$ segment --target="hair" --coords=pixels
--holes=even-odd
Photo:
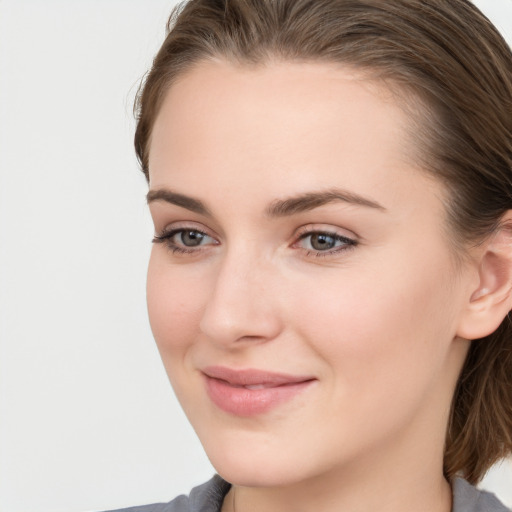
[[[447,217],[457,246],[479,243],[496,231],[505,212],[512,208],[512,53],[506,42],[486,17],[468,0],[305,0],[190,0],[173,11],[167,26],[167,36],[139,90],[135,105],[137,120],[135,147],[142,170],[149,180],[149,150],[152,128],[166,93],[175,80],[203,60],[220,58],[242,65],[263,65],[272,61],[337,63],[354,67],[384,81],[413,113],[414,141],[420,155],[422,167],[445,184],[449,193],[446,203]],[[481,339],[473,340],[453,398],[444,451],[444,472],[448,479],[461,474],[471,483],[477,483],[493,463],[512,453],[512,325],[507,316],[495,333]]]

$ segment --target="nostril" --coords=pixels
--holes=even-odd
[[[264,343],[276,337],[281,330],[279,318],[275,309],[272,313],[264,307],[260,308],[255,304],[245,305],[238,304],[235,308],[219,308],[217,304],[210,304],[206,309],[200,323],[200,331],[213,342],[224,346],[250,344]]]
[[[201,331],[212,341],[224,346],[235,343],[239,346],[244,343],[252,344],[265,342],[276,337],[280,330],[279,309],[277,305],[277,297],[268,293],[268,289],[265,285],[270,277],[265,275],[264,270],[257,262],[248,257],[246,248],[241,249],[242,253],[233,247],[225,255],[219,266],[212,285],[210,294],[205,304],[200,324]]]

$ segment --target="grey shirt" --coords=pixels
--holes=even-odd
[[[183,495],[179,496],[167,504],[157,504],[133,507],[110,512],[220,512],[224,497],[230,488],[230,484],[226,482],[216,474],[210,481],[193,489],[188,496]],[[478,490],[462,479],[458,478],[453,481],[453,512],[510,512],[493,494]]]

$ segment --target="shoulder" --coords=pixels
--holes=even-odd
[[[220,512],[223,500],[231,485],[226,482],[219,476],[215,475],[211,480],[197,487],[193,488],[188,496],[184,495],[179,496],[168,503],[159,503],[148,505],[138,506],[112,511],[109,512]]]
[[[456,478],[453,482],[453,512],[510,512],[492,493],[479,490],[461,478]]]

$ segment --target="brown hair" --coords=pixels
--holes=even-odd
[[[480,241],[496,229],[504,213],[512,207],[512,55],[509,47],[485,16],[467,0],[249,0],[191,0],[174,11],[168,22],[168,34],[139,92],[136,104],[138,121],[135,138],[135,148],[143,171],[148,178],[149,144],[153,125],[166,92],[176,78],[201,60],[219,57],[243,64],[261,64],[275,58],[290,61],[321,61],[347,64],[369,72],[389,83],[407,103],[411,96],[421,108],[414,124],[416,145],[420,150],[422,166],[447,185],[450,195],[446,208],[454,236],[459,246]],[[495,461],[512,453],[512,327],[507,316],[497,331],[484,339],[473,341],[454,396],[445,447],[444,468],[448,479],[460,473],[471,483],[476,483]]]

